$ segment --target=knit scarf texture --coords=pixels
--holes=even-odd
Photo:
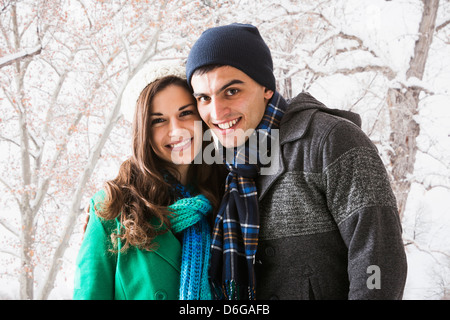
[[[210,274],[214,298],[230,300],[254,300],[256,283],[255,278],[254,266],[259,234],[259,219],[258,196],[255,179],[259,176],[262,166],[259,152],[262,143],[268,143],[266,151],[270,152],[271,131],[279,128],[280,123],[288,104],[278,92],[274,93],[266,108],[262,120],[253,133],[259,135],[258,145],[253,144],[251,137],[240,147],[234,148],[234,159],[224,159],[229,172],[226,179],[225,191],[214,226],[211,242],[211,259]]]
[[[193,195],[191,191],[173,178],[165,178],[169,180],[176,192],[180,197],[173,204],[168,207],[172,214],[168,215],[171,223],[171,228],[174,233],[182,233],[182,255],[180,281],[179,296],[180,300],[212,300],[209,278],[208,280],[208,269],[210,257],[211,230],[207,220],[207,216],[212,213],[212,207],[209,200],[203,194]]]

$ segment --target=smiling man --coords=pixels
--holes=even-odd
[[[394,197],[387,174],[376,148],[360,128],[360,117],[354,113],[328,108],[307,93],[301,93],[288,104],[276,90],[271,53],[256,27],[241,23],[207,29],[193,46],[189,55],[186,68],[188,83],[192,86],[201,117],[213,131],[224,148],[233,151],[234,159],[225,158],[229,172],[226,182],[226,191],[216,219],[213,233],[210,275],[217,298],[235,299],[402,299],[406,277],[406,258],[401,235],[401,226]],[[261,141],[250,139],[252,131],[260,133],[270,141],[278,141],[263,151],[277,156],[280,167],[271,175],[262,174],[266,163],[262,164]],[[258,154],[256,164],[248,161],[254,149]]]
[[[261,121],[266,106],[273,94],[273,90],[267,90],[243,72],[233,67],[225,66],[200,74],[199,72],[192,78],[192,84],[196,89],[194,96],[197,100],[199,112],[202,118],[214,132],[224,147],[231,148],[242,145],[248,136],[245,133],[256,128]]]

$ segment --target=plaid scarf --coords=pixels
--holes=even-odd
[[[240,147],[234,148],[234,157],[228,161],[225,155],[225,162],[229,172],[226,180],[224,196],[216,218],[211,241],[211,257],[210,274],[213,291],[216,299],[226,299],[231,300],[244,299],[255,300],[255,281],[254,266],[259,234],[259,219],[258,196],[255,180],[258,176],[262,167],[258,145],[269,142],[267,150],[270,151],[271,130],[278,129],[282,117],[287,107],[287,103],[279,93],[275,92],[267,106],[261,122],[253,133],[256,137],[259,133],[259,139],[256,144],[252,136]]]

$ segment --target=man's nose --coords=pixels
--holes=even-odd
[[[230,110],[227,103],[221,99],[215,98],[213,98],[211,102],[211,113],[210,117],[214,120],[222,120],[226,119],[226,117],[230,112]]]

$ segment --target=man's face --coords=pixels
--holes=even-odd
[[[267,89],[256,82],[240,70],[230,66],[223,66],[201,75],[194,74],[191,80],[191,84],[194,90],[194,96],[197,101],[199,114],[206,124],[211,128],[222,144],[227,148],[231,148],[243,145],[252,131],[257,127],[261,120],[265,111],[266,106],[273,94],[273,91]]]

